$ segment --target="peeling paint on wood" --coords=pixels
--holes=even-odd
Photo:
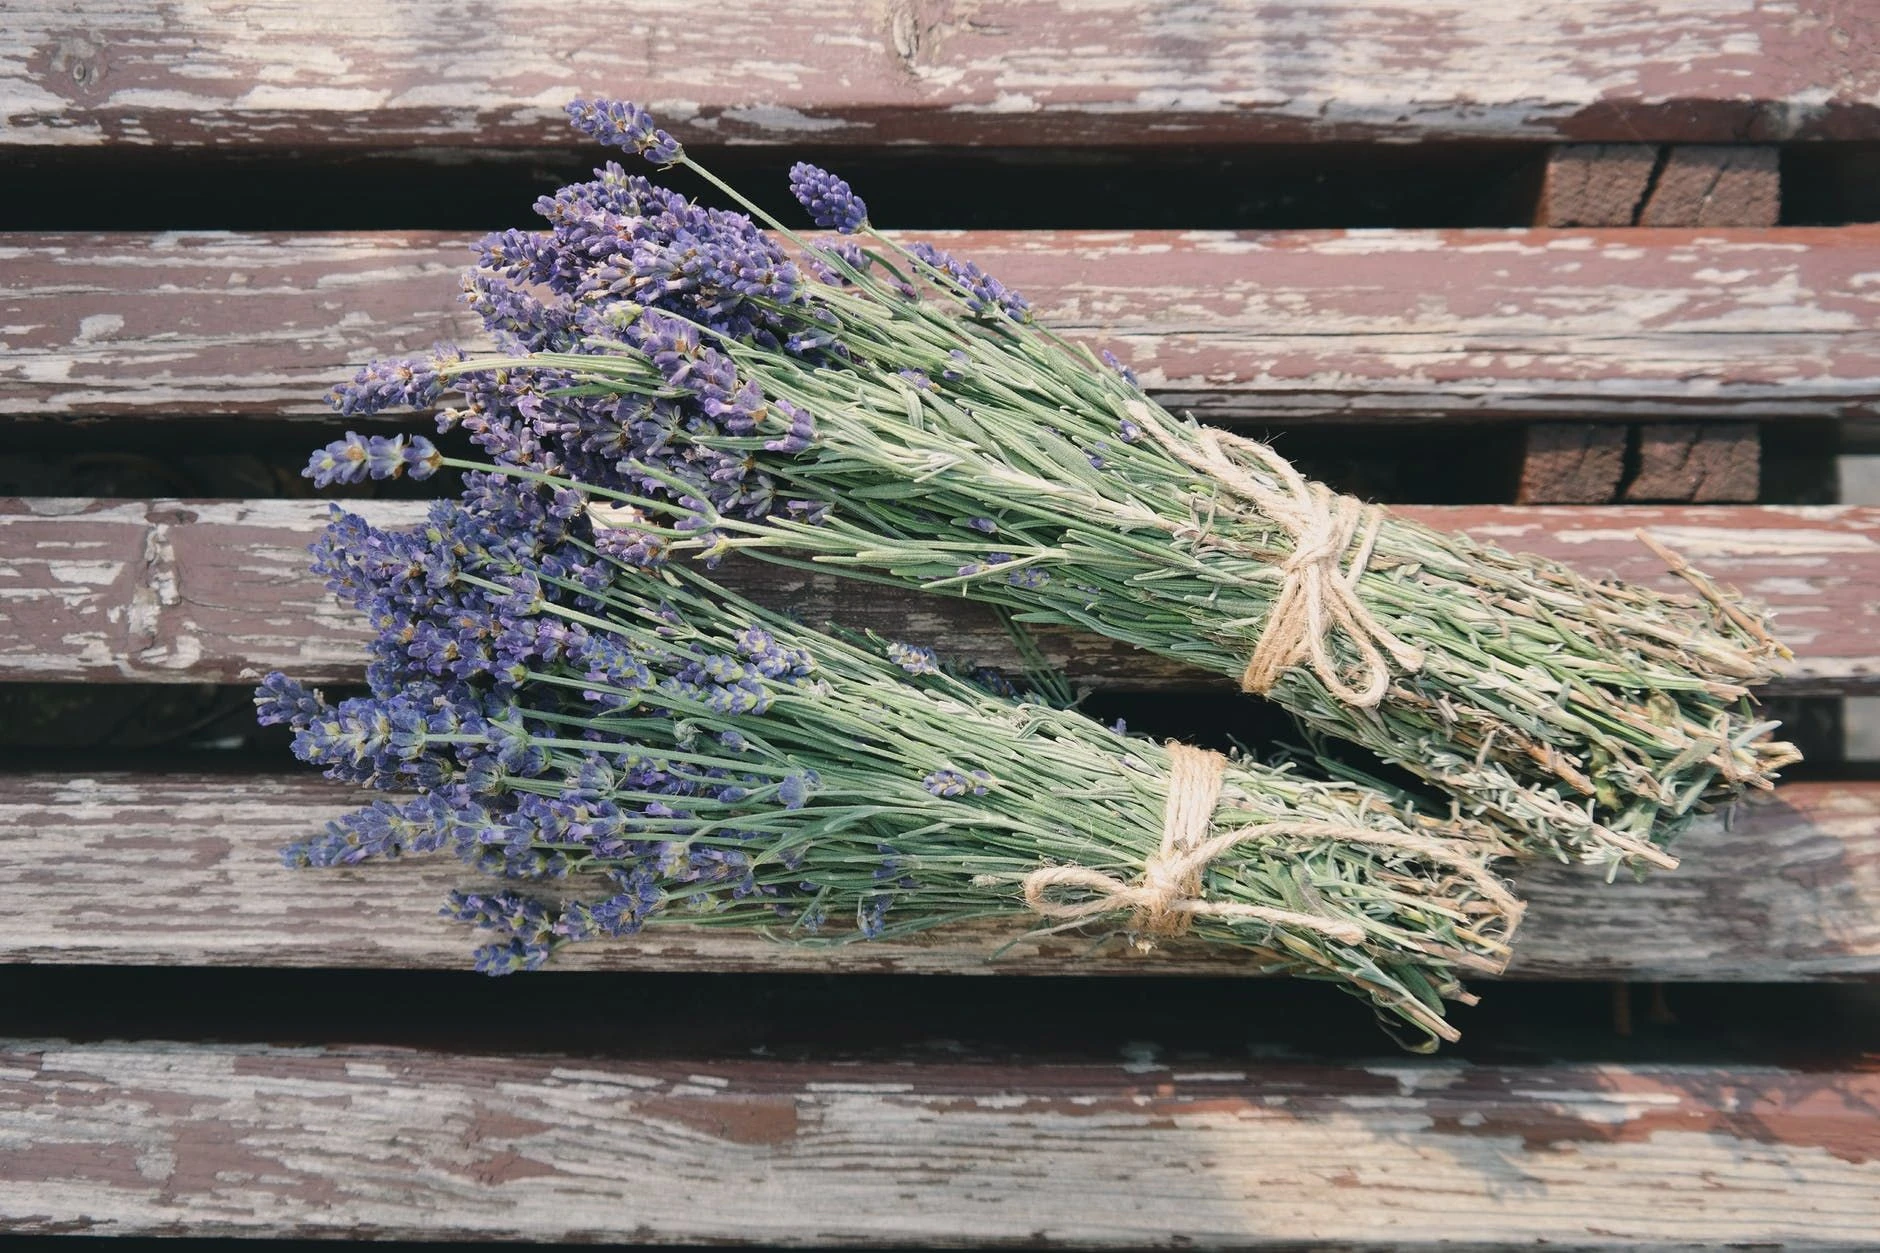
[[[314,1047],[0,1042],[0,1228],[14,1233],[163,1234],[848,1246],[1212,1247],[1551,1247],[1858,1245],[1880,1228],[1880,1076],[1870,1071],[1663,1065],[1474,1066],[1444,1061],[1366,1066],[1283,1062],[1201,1077],[1133,1065],[896,1061],[863,1063],[478,1055],[380,1046]]]
[[[1873,55],[1880,15],[1832,0],[1536,0],[1514,5],[1491,0],[1238,0],[1145,6],[1125,0],[1005,0],[998,4],[917,0],[764,0],[740,6],[735,39],[680,0],[645,0],[598,23],[586,12],[547,0],[526,0],[460,13],[405,0],[362,6],[322,0],[14,3],[0,38],[0,144],[318,147],[573,146],[559,107],[575,93],[616,93],[648,103],[685,142],[1061,145],[1459,139],[1716,143],[1880,135],[1880,64]]]
[[[324,525],[327,505],[316,501],[97,501],[36,498],[0,503],[0,679],[246,682],[278,667],[309,681],[356,681],[363,675],[365,632],[358,616],[340,607],[307,570],[306,546]],[[1725,584],[1770,604],[1798,659],[1771,690],[1795,693],[1866,691],[1880,684],[1880,616],[1872,590],[1880,585],[1880,507],[1690,507],[1400,506],[1395,512],[1520,551],[1538,552],[1587,572],[1680,587],[1633,534],[1643,526]],[[1007,635],[990,612],[965,602],[743,561],[728,562],[718,577],[764,602],[896,637],[930,642],[982,664],[1016,666]],[[1206,686],[1213,677],[1089,634],[1040,631],[1046,656],[1092,687]],[[366,502],[354,510],[381,525],[413,524],[423,516],[422,502]]]
[[[356,791],[306,775],[0,775],[0,963],[467,969],[476,934],[437,917],[438,905],[452,888],[487,888],[486,881],[448,857],[327,871],[284,869],[277,851],[361,802]],[[1775,801],[1739,808],[1730,824],[1708,818],[1679,843],[1680,870],[1609,885],[1591,867],[1529,866],[1515,876],[1516,888],[1529,903],[1510,978],[1790,982],[1880,975],[1880,785],[1803,783],[1782,787]],[[1165,947],[1147,957],[1065,936],[1021,944],[1004,960],[988,960],[1016,931],[980,926],[830,948],[794,946],[739,932],[674,924],[626,940],[573,946],[555,960],[566,969],[953,974],[1231,974],[1244,967],[1235,956],[1203,948]]]
[[[1880,226],[1836,228],[1561,231],[1044,232],[928,233],[1030,295],[1051,325],[1117,352],[1167,404],[1227,420],[1354,420],[1838,418],[1880,415]],[[468,241],[437,233],[0,235],[0,412],[51,417],[323,415],[322,394],[368,357],[425,351],[438,339],[480,342],[456,295]]]

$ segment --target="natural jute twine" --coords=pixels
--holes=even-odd
[[[1287,910],[1245,904],[1208,901],[1200,897],[1203,871],[1218,857],[1242,842],[1277,836],[1343,832],[1333,824],[1281,823],[1243,827],[1211,838],[1207,835],[1227,764],[1223,755],[1178,744],[1170,744],[1169,794],[1164,809],[1160,848],[1147,862],[1140,882],[1131,884],[1089,867],[1071,865],[1040,868],[1023,880],[1024,899],[1033,911],[1046,918],[1070,923],[1125,909],[1134,911],[1132,930],[1141,937],[1177,937],[1187,932],[1195,915],[1206,915],[1236,921],[1260,921],[1314,931],[1351,944],[1363,940],[1363,930],[1355,924]],[[1092,893],[1086,900],[1065,904],[1047,896],[1052,888],[1080,888]]]
[[[1125,909],[1134,913],[1131,928],[1143,948],[1155,937],[1170,938],[1186,934],[1197,915],[1307,930],[1347,943],[1361,943],[1365,933],[1358,924],[1285,909],[1204,899],[1201,894],[1205,869],[1223,854],[1242,843],[1286,839],[1334,839],[1365,846],[1401,850],[1460,873],[1491,903],[1512,920],[1522,913],[1521,903],[1483,866],[1438,841],[1409,832],[1394,832],[1356,825],[1306,821],[1254,823],[1208,837],[1228,760],[1220,754],[1171,742],[1169,786],[1159,848],[1146,862],[1141,879],[1133,884],[1083,865],[1040,867],[1021,882],[1026,903],[1040,917],[1070,924]],[[1091,895],[1071,904],[1050,897],[1053,888],[1080,888]]]
[[[1241,678],[1241,689],[1258,695],[1270,691],[1287,669],[1304,659],[1328,690],[1346,705],[1374,708],[1385,696],[1392,677],[1384,653],[1409,673],[1423,665],[1424,652],[1394,637],[1355,594],[1384,520],[1381,510],[1308,481],[1284,458],[1264,444],[1205,427],[1191,431],[1192,445],[1171,435],[1141,401],[1128,406],[1140,426],[1181,463],[1202,472],[1284,530],[1292,540],[1293,550],[1279,565],[1281,587]],[[1342,630],[1359,653],[1363,686],[1353,687],[1340,676],[1327,639],[1333,627]],[[1242,467],[1249,460],[1278,482],[1279,488],[1268,487]],[[1341,560],[1356,539],[1359,544],[1347,571],[1340,571]]]

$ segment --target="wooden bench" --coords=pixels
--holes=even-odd
[[[519,202],[547,186],[530,172],[588,160],[558,109],[576,91],[642,98],[688,144],[755,164],[803,151],[934,181],[972,161],[1061,187],[946,242],[1027,293],[1052,325],[1115,350],[1165,402],[1299,448],[1415,516],[1631,579],[1668,578],[1631,536],[1642,525],[1773,607],[1798,659],[1771,697],[1830,730],[1842,698],[1880,691],[1880,508],[1833,503],[1830,459],[1838,425],[1880,417],[1880,231],[1823,202],[1784,209],[1794,170],[1867,160],[1880,142],[1880,18],[1846,3],[1312,1],[1301,5],[755,0],[721,23],[665,0],[607,12],[530,0],[444,17],[420,3],[151,6],[19,3],[0,16],[0,158],[24,172],[0,225],[0,724],[0,1111],[0,1232],[846,1246],[1566,1247],[1870,1246],[1880,1229],[1880,1082],[1870,1055],[1880,957],[1880,781],[1826,749],[1774,798],[1688,835],[1678,872],[1611,886],[1579,867],[1527,867],[1517,883],[1532,905],[1513,966],[1447,1057],[1403,1058],[1338,998],[1234,980],[1231,959],[1177,950],[1142,958],[1053,939],[987,962],[999,938],[973,931],[815,951],[675,927],[567,952],[556,973],[496,984],[461,974],[470,940],[434,908],[469,872],[444,861],[289,874],[275,850],[349,807],[349,798],[222,716],[268,668],[335,685],[360,681],[364,634],[305,570],[304,545],[325,514],[289,471],[333,427],[319,394],[363,358],[477,335],[453,299],[469,233],[425,216],[354,230],[380,171],[417,181],[473,167]],[[1525,209],[1493,228],[1380,221],[1356,232],[1285,218],[1283,191],[1235,230],[1170,229],[1161,198],[1198,167],[1481,170],[1487,153]],[[756,595],[1009,662],[997,624],[970,607],[753,569],[729,572]],[[1061,632],[1046,652],[1131,719],[1251,709],[1198,674]],[[263,221],[217,216],[216,196],[300,166],[333,180],[331,200]],[[108,732],[141,694],[200,690],[212,720],[147,752]],[[1161,224],[1095,231],[1080,192],[1136,168],[1174,172],[1104,212]],[[147,219],[138,181],[204,179],[177,221]],[[1635,1023],[1625,983],[1675,984]],[[418,515],[415,499],[358,502],[385,522]]]

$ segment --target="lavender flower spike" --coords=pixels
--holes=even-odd
[[[342,439],[329,444],[315,453],[302,473],[313,480],[316,487],[325,487],[334,483],[355,484],[371,479],[392,479],[407,473],[415,480],[429,478],[442,465],[442,455],[429,440],[421,436],[364,436],[349,431]]]
[[[867,222],[867,209],[864,201],[856,195],[846,181],[825,170],[805,162],[798,162],[792,166],[788,176],[792,194],[811,216],[817,226],[834,229],[840,234],[853,234]]]
[[[671,165],[684,157],[683,147],[669,134],[656,126],[647,111],[632,102],[596,98],[592,101],[577,99],[567,105],[566,110],[576,130],[602,143],[635,152],[654,164]]]

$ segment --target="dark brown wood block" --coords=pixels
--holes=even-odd
[[[1583,423],[1532,423],[1524,429],[1525,446],[1517,502],[1523,504],[1609,503],[1615,499],[1624,473],[1628,430],[1624,425]]]
[[[287,1048],[245,1044],[81,1043],[56,1040],[0,1043],[0,1230],[137,1234],[890,1247],[1138,1248],[1167,1243],[1222,1249],[1860,1247],[1880,1228],[1880,1075],[1857,1064],[1806,1070],[1778,1066],[1476,1065],[1442,1060],[1345,1065],[1285,1060],[1200,1068],[1156,1059],[1074,1064],[906,1056],[852,1064],[743,1058],[532,1056],[366,1045]]]
[[[0,680],[246,682],[276,667],[309,681],[357,681],[363,673],[365,632],[357,616],[340,608],[307,570],[306,546],[324,524],[327,506],[317,501],[176,502],[174,501],[0,500]],[[1642,527],[1713,576],[1776,609],[1778,632],[1798,657],[1774,690],[1811,693],[1868,690],[1880,681],[1880,619],[1869,602],[1880,579],[1880,507],[1618,507],[1402,506],[1394,512],[1515,549],[1541,553],[1587,572],[1681,588],[1634,535]],[[749,562],[727,562],[717,577],[767,603],[798,608],[811,622],[834,617],[853,627],[940,644],[955,655],[998,666],[1018,663],[1003,629],[984,607],[936,596]],[[1041,638],[1047,656],[1080,683],[1110,688],[1190,687],[1225,681],[1087,633],[1052,631]],[[382,526],[415,522],[423,515],[420,503],[364,502],[356,510]]]
[[[429,148],[577,144],[559,109],[574,94],[610,91],[648,104],[684,141],[836,145],[932,143],[1032,146],[1282,142],[1373,139],[1616,142],[1732,142],[1880,136],[1880,65],[1871,54],[1880,17],[1863,5],[1801,0],[1778,6],[1641,0],[1532,0],[1523,4],[1313,0],[1284,6],[1241,0],[1198,5],[1099,5],[1067,0],[1008,0],[992,9],[928,0],[755,0],[737,7],[735,33],[683,0],[645,0],[604,20],[555,0],[522,0],[464,13],[406,0],[364,6],[325,0],[245,4],[237,21],[218,8],[96,0],[83,6],[33,0],[11,5],[0,39],[0,144]]]
[[[1706,503],[1752,502],[1757,498],[1760,476],[1760,439],[1755,425],[1738,423],[1647,424],[1639,432],[1638,471],[1626,487],[1623,498],[1629,502],[1664,501]]]
[[[1550,150],[1544,175],[1542,194],[1535,224],[1547,227],[1607,227],[1636,225],[1659,155],[1658,147],[1647,144],[1576,144],[1558,146]]]
[[[1076,338],[1114,349],[1167,404],[1229,421],[1697,420],[1880,417],[1880,287],[1859,277],[1880,271],[1880,226],[1823,229],[1734,230],[1206,232],[1007,232],[937,236],[1032,297],[1043,320]],[[330,234],[0,235],[0,313],[9,329],[0,362],[0,412],[53,418],[321,415],[324,391],[370,357],[424,351],[441,338],[480,343],[456,296],[468,241],[434,233]]]
[[[477,933],[436,916],[451,889],[487,889],[491,884],[446,855],[342,870],[284,870],[277,850],[371,798],[360,791],[304,774],[264,776],[99,773],[85,776],[0,775],[0,962],[31,963],[430,969],[467,969]],[[1515,939],[1511,978],[1794,982],[1880,975],[1880,784],[1799,783],[1782,787],[1773,801],[1742,807],[1730,825],[1708,818],[1678,842],[1679,870],[1610,884],[1593,868],[1534,864],[1512,873],[1529,910]],[[1116,943],[1092,952],[1089,940],[1068,935],[1021,943],[1004,959],[991,958],[1024,927],[983,925],[833,947],[793,946],[753,934],[677,924],[655,926],[632,939],[571,946],[553,962],[561,969],[946,974],[1232,974],[1244,967],[1233,954],[1178,944],[1141,956]]]
[[[1667,227],[1727,226],[1774,227],[1780,219],[1779,151],[1775,146],[1682,146],[1672,146],[1636,219],[1640,225]]]

